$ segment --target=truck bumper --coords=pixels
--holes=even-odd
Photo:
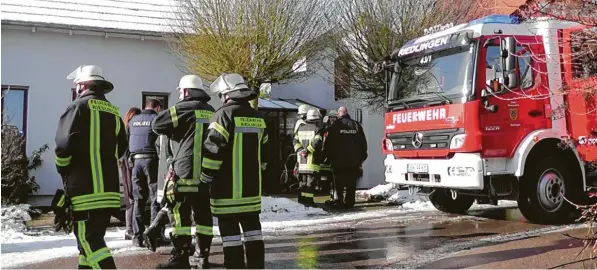
[[[386,182],[402,185],[425,187],[431,187],[472,190],[482,190],[484,187],[483,173],[484,167],[484,163],[479,154],[473,153],[456,153],[451,159],[402,159],[396,158],[392,155],[388,155],[384,161]]]

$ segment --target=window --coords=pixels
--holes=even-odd
[[[350,73],[348,62],[338,56],[334,62],[334,85],[335,99],[336,101],[344,99],[350,97],[350,76],[349,71]]]
[[[145,106],[146,101],[149,99],[155,99],[159,101],[160,101],[163,110],[164,109],[168,108],[169,93],[149,92],[142,92],[142,99],[141,108],[143,109]]]
[[[588,30],[582,30],[570,33],[571,45],[572,71],[574,78],[588,78],[593,76],[597,76],[597,46],[594,40],[594,33],[587,32]]]
[[[28,87],[24,86],[2,85],[2,121],[2,126],[11,126],[16,127],[23,136],[26,136],[27,124],[27,109]]]
[[[523,89],[530,88],[533,84],[534,73],[532,68],[533,62],[530,50],[527,47],[517,46],[517,63],[516,65],[518,77],[518,86]],[[486,53],[486,82],[489,86],[491,80],[502,77],[501,63],[500,50],[500,46],[488,46]]]

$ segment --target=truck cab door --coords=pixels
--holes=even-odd
[[[535,37],[516,36],[515,68],[514,73],[517,79],[515,85],[509,87],[504,84],[501,52],[500,45],[500,37],[487,37],[481,44],[478,61],[477,94],[480,98],[480,129],[482,133],[482,157],[512,157],[517,146],[524,137],[534,130],[550,127],[551,122],[548,115],[549,105],[549,91],[547,84],[545,61],[539,61],[538,56],[543,55],[543,43]]]

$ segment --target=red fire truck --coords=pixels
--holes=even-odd
[[[578,46],[572,41],[581,27],[573,23],[539,18],[532,22],[520,23],[510,16],[492,15],[468,23],[450,27],[408,42],[384,61],[376,64],[375,70],[390,72],[383,145],[386,182],[407,186],[411,191],[425,193],[436,208],[448,213],[462,213],[468,210],[475,200],[481,204],[497,204],[498,200],[517,200],[519,209],[529,221],[537,223],[557,223],[571,220],[575,215],[574,207],[565,201],[585,202],[597,164],[597,99],[582,89],[597,86],[597,72],[575,64]]]

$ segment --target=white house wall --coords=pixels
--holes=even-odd
[[[28,100],[27,149],[28,153],[44,144],[49,144],[50,148],[43,156],[43,167],[33,172],[40,187],[39,193],[29,202],[35,205],[49,205],[49,201],[56,190],[63,186],[54,166],[54,137],[58,120],[71,101],[72,81],[66,80],[66,76],[79,65],[92,64],[100,66],[103,70],[105,77],[115,85],[115,89],[106,98],[120,108],[122,116],[131,106],[141,107],[141,91],[156,92],[173,92],[183,74],[179,69],[176,57],[170,54],[169,49],[163,41],[116,38],[111,38],[63,33],[36,32],[8,29],[3,26],[1,46],[2,60],[2,73],[1,84],[6,85],[21,85],[29,87]],[[178,97],[176,93],[168,98],[171,106],[175,103]],[[217,98],[212,100],[214,107],[220,107]]]

